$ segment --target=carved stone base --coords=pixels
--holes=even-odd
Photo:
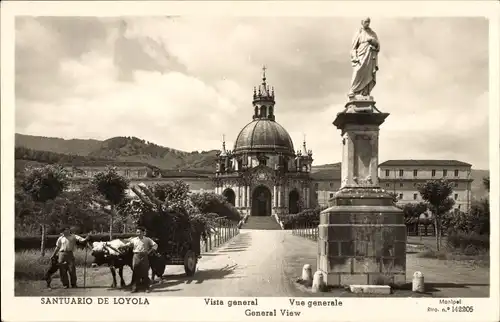
[[[344,113],[380,113],[380,112],[375,106],[375,102],[372,96],[361,96],[357,95],[359,96],[351,97],[350,99],[346,104]]]
[[[392,195],[377,187],[368,188],[352,187],[347,187],[340,190],[331,201],[333,205],[321,213],[320,218],[318,248],[318,270],[322,271],[328,285],[333,286],[360,284],[377,285],[375,284],[396,285],[404,284],[406,280],[406,229],[403,212],[393,205]]]

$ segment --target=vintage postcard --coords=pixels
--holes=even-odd
[[[499,321],[499,220],[499,5],[495,2],[451,2],[231,1],[8,2],[2,5],[2,168],[2,321]]]

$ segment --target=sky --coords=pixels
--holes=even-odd
[[[117,136],[135,136],[157,144],[185,151],[220,149],[223,134],[231,148],[240,130],[253,119],[252,103],[253,87],[260,84],[264,64],[269,85],[275,88],[276,104],[275,109],[276,121],[287,129],[297,150],[301,148],[304,135],[316,165],[341,161],[341,132],[332,125],[335,115],[345,107],[352,72],[349,55],[353,35],[359,29],[361,18],[315,17],[204,17],[200,16],[148,17],[121,18],[67,17],[16,17],[15,59],[16,133],[52,137],[106,139]],[[378,109],[391,114],[380,128],[379,161],[394,159],[454,159],[471,163],[475,169],[488,169],[488,21],[484,18],[372,18],[371,26],[378,35],[381,45],[377,83],[372,93]]]

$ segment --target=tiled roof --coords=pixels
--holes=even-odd
[[[102,160],[74,160],[76,161],[66,163],[62,163],[62,165],[67,167],[71,166],[78,167],[98,167],[115,166],[120,167],[120,166],[124,167],[128,166],[133,167],[144,167],[155,168],[155,167],[145,163],[129,161]]]
[[[208,178],[210,175],[207,173],[203,173],[194,171],[176,170],[162,170],[161,173],[162,178],[174,178],[172,177],[179,178]]]
[[[340,169],[330,169],[326,170],[320,170],[316,172],[312,173],[310,175],[313,180],[340,180],[341,178],[341,173]]]
[[[418,160],[406,159],[404,160],[388,160],[384,162],[379,164],[379,166],[468,166],[472,166],[471,164],[460,161],[454,160]]]

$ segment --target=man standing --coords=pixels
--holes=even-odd
[[[56,247],[51,257],[51,261],[55,259],[58,255],[58,262],[60,274],[61,281],[64,288],[69,288],[68,277],[68,272],[70,277],[71,287],[77,288],[77,282],[75,262],[75,258],[73,253],[75,249],[78,242],[85,243],[90,237],[83,238],[77,235],[71,233],[69,227],[64,227],[61,235],[56,242]]]
[[[146,292],[149,292],[150,283],[149,276],[149,268],[150,268],[148,255],[153,251],[157,249],[158,245],[151,239],[145,236],[145,229],[142,227],[137,227],[137,237],[132,238],[124,245],[121,247],[131,247],[133,250],[133,260],[132,267],[133,271],[132,282],[132,292],[137,292],[139,287],[141,286],[145,288]]]

